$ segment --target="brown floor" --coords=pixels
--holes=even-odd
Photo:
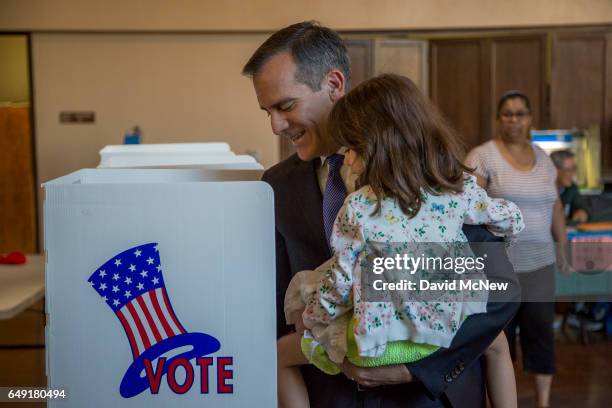
[[[567,336],[557,333],[556,340],[557,372],[553,380],[551,408],[604,408],[612,407],[612,338],[607,338],[602,334],[590,334],[590,343],[585,346],[580,343],[575,332],[570,329]],[[0,386],[20,384],[34,386],[44,383],[44,369],[43,363],[44,348],[0,350]],[[516,374],[519,404],[520,408],[535,407],[533,386],[531,376],[522,372],[517,364]],[[0,404],[0,408],[8,407],[23,408],[43,408],[47,404],[41,403],[31,404],[27,403],[13,404]]]
[[[557,332],[556,341],[556,356],[557,372],[553,378],[551,398],[551,408],[605,408],[612,407],[612,340],[599,333],[589,334],[589,345],[584,345],[579,342],[576,331],[568,330],[568,337]],[[535,407],[535,394],[532,377],[521,370],[518,364],[515,369],[516,374],[519,408],[528,408]]]

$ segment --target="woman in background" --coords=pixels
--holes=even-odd
[[[504,198],[517,204],[522,212],[526,228],[519,236],[515,246],[510,249],[509,256],[518,275],[522,290],[522,303],[516,316],[506,329],[512,357],[516,359],[515,342],[516,325],[520,326],[520,340],[525,371],[535,374],[536,395],[538,407],[549,406],[552,377],[555,370],[555,362],[553,337],[555,252],[553,239],[564,246],[567,240],[564,223],[564,214],[556,186],[556,168],[543,150],[530,141],[530,129],[532,121],[530,103],[526,95],[519,91],[509,91],[501,97],[497,109],[497,133],[494,139],[474,148],[468,155],[466,161],[468,166],[475,168],[478,182],[493,197]],[[559,251],[558,262],[560,267],[566,269],[565,259]]]

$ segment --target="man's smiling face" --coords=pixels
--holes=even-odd
[[[333,141],[327,139],[325,131],[328,116],[333,106],[328,85],[324,80],[320,90],[314,91],[307,85],[296,81],[295,76],[297,68],[289,52],[282,52],[270,58],[261,69],[253,78],[253,83],[261,109],[266,111],[270,117],[273,134],[289,138],[293,144],[300,159],[306,161],[312,160],[319,156],[331,154],[337,149]]]

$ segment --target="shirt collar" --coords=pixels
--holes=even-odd
[[[345,155],[348,150],[349,149],[343,146],[341,147],[340,147],[336,153],[338,154]],[[326,159],[330,156],[320,156],[320,167],[323,167],[325,163]]]

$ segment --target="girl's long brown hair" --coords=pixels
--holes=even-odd
[[[412,219],[421,209],[423,191],[436,195],[448,192],[462,192],[465,173],[472,170],[462,163],[463,149],[456,134],[439,112],[423,95],[409,78],[392,74],[383,74],[360,84],[339,100],[331,111],[328,123],[329,134],[337,143],[353,150],[364,160],[365,170],[358,180],[359,185],[370,185],[377,198],[377,205],[373,214],[379,214],[384,195],[396,199],[403,212]]]

